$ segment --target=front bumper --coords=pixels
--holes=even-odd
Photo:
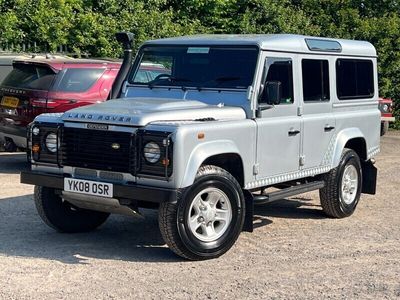
[[[155,203],[170,202],[176,202],[177,189],[170,189],[144,186],[135,184],[125,185],[112,183],[114,192],[113,197],[117,199],[126,199],[138,201]],[[64,190],[64,177],[63,175],[34,171],[25,171],[21,172],[20,183],[29,184],[57,189],[60,190]]]

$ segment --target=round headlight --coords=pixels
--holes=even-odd
[[[32,130],[33,135],[37,136],[40,132],[40,131],[39,127],[33,127]]]
[[[57,135],[54,133],[50,133],[46,136],[45,143],[46,147],[50,152],[55,153],[57,150]]]
[[[149,142],[144,146],[144,150],[143,151],[145,159],[150,163],[155,163],[159,161],[161,155],[161,151],[159,146],[157,143],[153,142]]]
[[[382,109],[384,112],[388,112],[389,111],[389,107],[388,104],[384,104],[382,107]]]

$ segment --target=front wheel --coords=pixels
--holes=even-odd
[[[109,213],[95,211],[78,208],[63,200],[59,194],[57,194],[55,189],[40,186],[35,186],[34,197],[35,204],[39,215],[46,224],[60,232],[73,233],[91,231],[103,224],[109,216]]]
[[[233,245],[237,239],[242,229],[245,215],[244,198],[240,185],[232,175],[223,169],[218,167],[209,165],[210,166],[202,166],[198,172],[194,184],[178,194],[177,203],[162,203],[159,210],[159,224],[161,233],[165,241],[173,252],[182,257],[192,260],[198,260],[209,259],[218,257],[228,251]]]
[[[344,149],[339,165],[323,176],[325,183],[325,187],[320,190],[320,199],[323,210],[329,217],[342,218],[352,215],[360,199],[362,184],[362,172],[360,160],[356,152],[350,149]]]

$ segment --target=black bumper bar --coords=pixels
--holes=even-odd
[[[177,191],[173,189],[160,188],[143,186],[134,184],[128,185],[117,184],[113,183],[113,197],[119,199],[128,199],[140,201],[156,203],[169,202],[176,202],[176,195]],[[64,175],[52,174],[42,172],[30,171],[21,172],[20,183],[42,186],[62,190],[64,189]]]

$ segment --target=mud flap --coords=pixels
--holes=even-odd
[[[248,191],[247,190],[243,190],[243,191],[245,198],[245,206],[246,204],[245,211],[245,218],[242,230],[243,231],[249,232],[253,232],[253,221],[254,207],[254,203],[252,194]]]
[[[370,160],[368,160],[362,164],[362,193],[375,195],[376,194],[377,174],[377,169]]]

